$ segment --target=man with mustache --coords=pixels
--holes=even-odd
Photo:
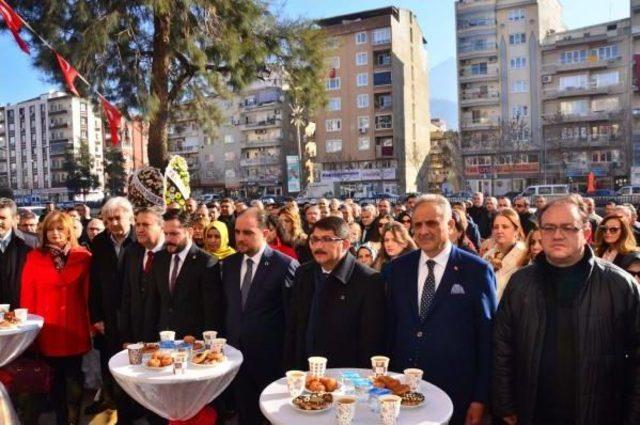
[[[222,311],[220,285],[220,270],[216,259],[196,246],[192,239],[193,230],[189,213],[179,211],[167,211],[163,216],[164,224],[165,248],[155,254],[149,275],[150,280],[146,319],[148,323],[145,327],[146,340],[151,341],[158,340],[158,331],[169,329],[175,331],[177,340],[187,335],[198,336],[204,331],[220,329]]]
[[[287,368],[306,370],[308,356],[322,356],[328,358],[329,367],[356,367],[367,368],[371,366],[370,357],[384,353],[385,333],[385,290],[378,272],[359,263],[349,251],[349,227],[341,217],[329,216],[317,221],[309,240],[314,260],[302,265],[296,275],[292,292],[285,344],[285,359]]]
[[[238,215],[235,224],[235,230],[237,253],[225,258],[222,267],[222,282],[225,310],[223,335],[231,345],[239,349],[243,353],[244,361],[232,386],[236,401],[240,425],[260,425],[264,420],[259,410],[258,400],[261,392],[268,384],[284,375],[282,349],[284,340],[285,308],[293,278],[298,262],[267,245],[266,238],[269,232],[266,211],[251,207]]]

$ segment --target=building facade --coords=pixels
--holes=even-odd
[[[326,108],[317,114],[315,140],[317,146],[315,167],[320,182],[338,182],[342,193],[349,196],[366,195],[376,192],[404,193],[422,189],[425,183],[425,158],[429,149],[429,129],[424,117],[429,117],[427,61],[423,36],[416,17],[411,11],[394,7],[379,9],[324,19],[317,21],[329,40],[326,86],[328,103]]]
[[[459,133],[448,129],[445,122],[437,118],[430,121],[430,137],[431,147],[428,155],[427,168],[427,178],[426,191],[430,193],[450,193],[457,192],[461,189],[462,169],[462,164],[459,140]]]
[[[82,143],[86,143],[93,158],[92,173],[99,177],[99,187],[87,195],[87,199],[98,198],[104,189],[103,158],[103,142],[102,123],[99,115],[94,114],[93,106],[89,100],[71,96],[61,92],[52,92],[13,105],[8,103],[4,108],[5,136],[0,146],[0,183],[6,180],[17,198],[38,196],[42,199],[58,201],[71,200],[72,195],[66,186],[66,173],[63,168],[66,152],[71,149],[77,153]]]
[[[111,136],[108,127],[104,128],[105,149],[116,149],[122,152],[124,160],[124,169],[128,177],[134,172],[133,171],[144,166],[148,165],[148,155],[147,151],[148,141],[148,132],[149,124],[140,117],[133,117],[130,121],[122,117],[119,133],[119,143],[114,146],[111,141]]]

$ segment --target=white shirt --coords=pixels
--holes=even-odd
[[[175,258],[174,256],[177,255],[180,259],[176,276],[179,276],[182,267],[189,252],[192,245],[192,241],[189,241],[187,245],[181,252],[172,254],[171,256],[171,260],[169,274],[169,279],[171,279],[172,274],[174,266]]]
[[[435,261],[434,269],[435,285],[435,290],[437,290],[442,278],[452,250],[452,245],[448,240],[443,249],[439,254],[432,258],[428,257],[426,253],[422,250],[419,262],[418,277],[418,306],[420,305],[423,289],[428,273],[427,261],[430,259]]]
[[[148,253],[151,252],[156,253],[162,249],[164,245],[164,238],[159,238],[158,244],[152,249],[151,250],[147,249],[145,249],[145,253],[143,261],[143,269],[146,267],[148,259]]]
[[[250,258],[253,262],[251,281],[255,275],[258,266],[261,260],[262,255],[263,255],[266,248],[266,244],[264,244],[254,256],[250,257],[247,254],[243,255],[243,260],[241,265],[240,278],[240,286],[242,286],[247,269],[246,260]]]

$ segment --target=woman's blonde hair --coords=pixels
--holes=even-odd
[[[287,232],[286,236],[289,240],[281,241],[288,245],[293,246],[297,244],[306,239],[306,234],[303,232],[302,227],[301,220],[298,209],[290,205],[285,205],[279,212],[278,217],[284,216],[290,220],[293,224],[293,230],[291,235]]]
[[[61,224],[65,233],[66,233],[70,247],[74,248],[78,246],[78,242],[75,233],[73,218],[66,213],[59,211],[53,211],[47,214],[40,228],[40,240],[39,249],[45,252],[48,242],[47,235],[47,231],[55,225]]]
[[[401,222],[393,221],[384,225],[381,232],[381,246],[378,255],[374,264],[374,268],[380,270],[383,265],[391,260],[384,247],[384,240],[387,232],[391,232],[394,240],[401,245],[406,245],[400,255],[417,249],[417,246],[405,226]]]
[[[533,242],[534,235],[536,232],[540,234],[541,235],[540,229],[536,228],[533,228],[529,233],[526,238],[526,243],[527,257],[529,261],[533,260],[534,257],[532,256],[531,249]]]
[[[522,227],[518,213],[514,210],[510,208],[505,208],[499,211],[498,210],[494,220],[494,224],[497,217],[504,217],[515,227],[516,231],[517,240],[521,241],[525,240],[525,236]]]
[[[627,253],[638,251],[636,240],[630,226],[621,215],[613,214],[605,217],[598,226],[598,227],[595,233],[594,243],[596,255],[600,257],[606,252],[608,248],[612,248],[621,254],[629,254]],[[620,235],[617,241],[611,246],[604,241],[604,225],[608,222],[615,219],[619,221],[620,225]]]

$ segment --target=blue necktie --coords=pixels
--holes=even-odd
[[[420,320],[423,321],[426,317],[435,295],[435,277],[434,273],[435,261],[430,259],[426,262],[428,267],[428,274],[425,281],[420,302],[420,308],[419,312]]]

